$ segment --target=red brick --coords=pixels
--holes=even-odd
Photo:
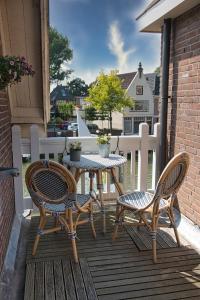
[[[0,180],[0,274],[1,272],[9,240],[15,208],[14,205],[14,192],[13,179],[8,177]],[[5,91],[0,91],[0,166],[8,167],[12,166],[12,146],[11,141],[12,143],[11,132],[11,121],[9,100]],[[2,55],[1,50],[0,46],[0,55]]]
[[[200,225],[200,99],[200,25],[200,5],[196,6],[196,7],[175,19],[173,23],[175,35],[171,37],[170,61],[169,95],[171,92],[174,98],[169,100],[168,121],[168,130],[170,146],[170,156],[175,153],[185,150],[190,154],[190,166],[188,174],[178,194],[179,204],[182,212],[194,222]]]

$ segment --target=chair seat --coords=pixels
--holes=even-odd
[[[47,210],[51,212],[62,213],[64,213],[66,209],[65,205],[64,203],[58,204],[54,204],[46,203],[46,201],[43,205],[43,207]],[[89,194],[77,194],[77,205],[78,203],[81,207],[87,202],[88,202],[91,197]]]
[[[153,198],[154,195],[147,192],[131,192],[133,193],[126,194],[119,197],[118,202],[119,204],[127,206],[131,208],[132,209],[138,210],[146,208],[151,202]],[[162,199],[161,198],[159,208],[161,208],[165,207],[168,203],[166,200]]]

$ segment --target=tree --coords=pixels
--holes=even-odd
[[[97,111],[96,110],[93,106],[90,105],[90,106],[85,107],[85,119],[89,121],[93,121],[97,119],[96,116]]]
[[[59,114],[61,114],[64,119],[67,120],[73,115],[74,104],[69,102],[70,103],[63,102],[65,101],[60,101],[58,104],[58,110]]]
[[[96,109],[101,112],[109,112],[110,132],[112,132],[112,112],[117,111],[121,112],[123,108],[128,107],[132,107],[133,105],[133,101],[126,93],[122,88],[121,85],[121,81],[117,75],[117,71],[111,71],[109,75],[107,75],[102,72],[100,74],[97,78],[97,79],[94,85],[89,88],[89,97],[86,98],[86,101],[90,102],[92,106]]]
[[[154,71],[156,74],[160,75],[160,67],[161,66],[157,67]]]
[[[72,70],[64,70],[63,67],[63,63],[65,64],[72,59],[73,55],[73,51],[71,50],[69,46],[69,42],[68,38],[59,33],[55,28],[51,27],[50,26],[49,33],[49,49],[50,69],[50,81],[59,83],[58,82],[63,80],[68,77],[70,73],[71,74]]]
[[[68,85],[70,92],[73,96],[86,96],[88,92],[88,86],[85,82],[85,81],[79,78],[76,78],[74,79],[68,83]]]

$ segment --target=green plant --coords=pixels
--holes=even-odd
[[[63,119],[59,117],[57,117],[54,119],[54,123],[59,125],[63,123]]]
[[[106,114],[108,117],[110,125],[110,132],[112,132],[112,112],[117,111],[122,113],[123,108],[128,107],[132,107],[134,103],[133,101],[122,88],[120,79],[117,75],[117,71],[112,71],[107,75],[102,72],[100,74],[96,79],[96,83],[92,85],[89,89],[89,96],[85,100],[91,104],[91,106],[95,108],[98,112]]]
[[[32,76],[36,73],[33,71],[32,66],[27,63],[24,57],[8,56],[0,56],[0,90],[5,89],[8,85],[12,85],[22,81],[21,80],[22,76]]]
[[[64,116],[64,119],[68,120],[73,114],[74,104],[70,102],[69,103],[63,102],[65,101],[60,101],[58,104],[58,109],[59,115],[60,113],[63,118]]]
[[[72,72],[72,70],[67,69],[66,71],[65,64],[67,63],[71,60],[73,56],[73,52],[71,48],[70,47],[70,43],[68,38],[59,33],[55,28],[51,27],[49,29],[49,51],[50,73],[50,81],[51,83],[55,82],[57,83],[69,77],[69,76]]]
[[[81,142],[75,141],[77,142],[71,143],[70,144],[70,150],[81,150]]]
[[[104,134],[103,135],[99,135],[97,138],[97,144],[110,144],[111,135],[109,133],[108,135]]]

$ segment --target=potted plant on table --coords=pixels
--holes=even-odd
[[[76,142],[70,144],[70,160],[73,161],[80,161],[81,151],[81,142],[76,141]]]
[[[111,136],[110,134],[106,135],[108,134],[102,134],[97,137],[97,143],[99,146],[99,152],[100,156],[105,158],[109,157],[110,151],[110,142]]]

